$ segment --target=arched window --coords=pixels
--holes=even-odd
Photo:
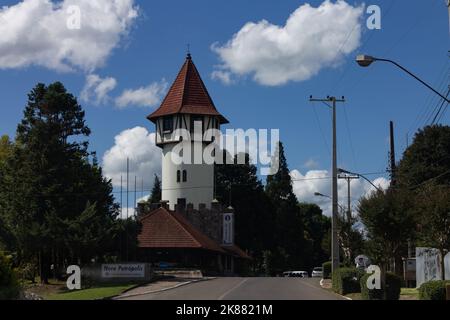
[[[180,170],[177,170],[177,182],[179,183],[181,179],[181,174]]]
[[[183,182],[186,182],[187,180],[187,171],[185,170],[183,170]]]

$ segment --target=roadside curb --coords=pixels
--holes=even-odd
[[[122,298],[127,298],[131,297],[144,295],[149,294],[162,292],[178,288],[187,285],[194,283],[211,280],[216,279],[216,277],[210,277],[206,278],[196,279],[180,283],[174,286],[157,290],[151,290],[140,293],[130,294],[123,294],[108,298],[112,299],[119,298],[116,300],[120,300]]]
[[[333,291],[330,291],[337,295],[347,300],[349,300],[353,301],[353,299],[349,297],[347,297]],[[323,283],[324,279],[322,278],[319,283],[322,289],[327,290],[327,289],[323,287]]]

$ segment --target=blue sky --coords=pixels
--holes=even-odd
[[[91,129],[90,146],[101,158],[105,152],[114,146],[114,137],[125,130],[143,126],[150,132],[154,131],[153,125],[144,117],[159,105],[117,107],[113,100],[127,90],[166,82],[171,84],[185,58],[187,42],[189,43],[194,60],[218,109],[231,121],[230,128],[278,128],[285,147],[289,166],[304,175],[310,170],[328,170],[331,162],[329,148],[331,141],[330,122],[331,113],[323,105],[308,103],[310,94],[319,97],[330,95],[345,96],[348,102],[338,106],[338,129],[339,165],[354,171],[369,173],[376,172],[371,178],[382,177],[387,165],[389,119],[395,121],[398,158],[406,146],[406,135],[411,140],[415,131],[426,123],[426,117],[438,103],[437,99],[416,81],[389,64],[377,63],[367,69],[360,68],[353,62],[357,53],[364,53],[396,60],[444,93],[448,84],[449,58],[449,26],[448,13],[444,0],[421,0],[404,2],[399,0],[367,1],[365,5],[375,4],[381,6],[381,30],[368,30],[365,26],[366,13],[362,14],[361,36],[354,50],[338,59],[334,66],[322,68],[314,75],[302,81],[290,80],[280,85],[267,85],[254,80],[252,71],[236,76],[232,84],[226,84],[211,77],[211,73],[224,63],[217,51],[212,50],[213,43],[222,48],[247,22],[259,22],[264,19],[269,23],[283,27],[291,13],[307,2],[317,8],[323,1],[273,0],[244,1],[172,0],[130,1],[136,7],[138,14],[102,62],[88,69],[72,63],[73,71],[61,71],[38,62],[11,67],[11,61],[0,61],[0,95],[2,99],[2,115],[0,119],[0,134],[14,135],[17,124],[20,120],[29,90],[38,82],[62,81],[71,93],[79,96],[85,86],[87,74],[94,74],[102,78],[110,77],[115,79],[114,89],[108,91],[109,98],[97,106],[94,100],[81,102],[86,111],[87,122]],[[19,1],[0,1],[3,13],[17,5]],[[0,41],[0,52],[6,52],[11,45]],[[440,121],[448,125],[450,115],[448,111]],[[355,7],[362,5],[362,1],[346,1]],[[21,55],[27,46],[17,47],[13,46]],[[39,24],[40,16],[27,18]],[[9,31],[7,23],[0,27],[0,31]]]

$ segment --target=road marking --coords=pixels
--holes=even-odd
[[[223,300],[225,296],[226,296],[230,293],[238,288],[250,279],[248,278],[246,278],[239,283],[233,287],[229,290],[227,291],[218,298],[218,300]]]

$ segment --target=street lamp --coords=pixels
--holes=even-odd
[[[330,196],[317,192],[314,193],[315,196],[324,197],[329,199],[332,200],[332,196],[331,198]],[[344,207],[340,204],[338,202],[338,205],[342,212],[345,212],[346,211]]]
[[[450,103],[450,100],[446,97],[440,93],[424,81],[402,66],[394,61],[389,59],[377,58],[374,57],[369,55],[358,55],[356,58],[356,62],[362,67],[366,67],[370,66],[373,62],[377,61],[388,62],[393,64],[414,78],[438,95],[448,103]]]
[[[361,177],[371,184],[376,190],[382,192],[383,190],[374,184],[373,185],[372,181],[363,175],[358,173],[355,173],[339,168],[337,170],[339,174],[343,174],[356,175]]]

